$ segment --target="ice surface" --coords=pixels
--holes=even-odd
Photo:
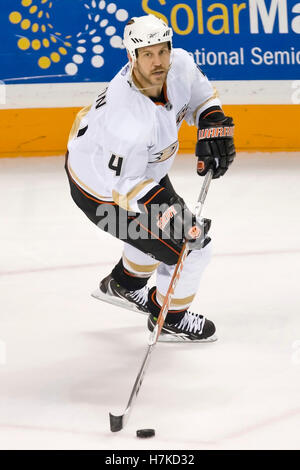
[[[192,308],[215,320],[219,341],[209,344],[157,344],[136,403],[126,429],[113,435],[109,429],[109,411],[114,414],[123,413],[145,352],[148,335],[145,316],[99,302],[90,296],[98,281],[108,273],[121,255],[122,243],[97,229],[77,208],[71,200],[61,158],[0,159],[0,212],[1,216],[0,275],[0,449],[300,449],[300,310],[299,306],[300,246],[300,154],[240,154],[227,175],[211,183],[203,214],[213,219],[214,256],[205,274]],[[202,181],[195,173],[194,156],[179,155],[170,175],[176,189],[192,208]],[[134,432],[141,428],[156,428],[156,438],[139,441]]]

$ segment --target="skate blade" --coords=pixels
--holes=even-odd
[[[141,314],[148,315],[150,314],[139,309],[138,308],[135,304],[127,301],[120,298],[113,297],[109,295],[103,293],[100,289],[97,289],[91,293],[91,296],[97,299],[102,301],[122,308],[140,313]]]
[[[210,337],[205,339],[197,340],[191,340],[187,338],[184,336],[168,334],[161,334],[158,339],[158,342],[167,343],[183,343],[187,344],[194,343],[207,343],[214,342],[218,340],[218,338],[215,334]]]

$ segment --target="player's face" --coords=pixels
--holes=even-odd
[[[133,70],[136,77],[143,86],[148,87],[146,86],[161,88],[165,82],[170,65],[170,52],[167,41],[165,43],[144,47],[138,49],[138,57],[133,66]]]

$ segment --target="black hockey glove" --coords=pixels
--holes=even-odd
[[[157,219],[156,225],[162,232],[162,238],[165,239],[169,238],[181,249],[182,246],[185,240],[188,241],[188,246],[190,250],[201,249],[209,243],[211,239],[206,236],[211,226],[211,220],[203,218],[199,219],[188,209],[182,198],[176,197],[170,199],[169,204],[163,204],[160,208],[160,210],[156,217]]]
[[[184,201],[175,191],[168,178],[161,181],[165,186],[156,186],[142,198],[138,202],[141,213],[139,217],[145,227],[146,223],[151,229],[152,234],[166,240],[170,240],[181,250],[184,241],[188,240],[190,250],[200,249],[207,245],[211,239],[206,236],[210,228],[211,222],[209,219],[196,219],[196,216],[189,210]]]
[[[233,119],[224,115],[223,111],[218,107],[212,107],[208,109],[200,116],[198,126],[198,140],[196,146],[196,155],[198,159],[197,168],[198,175],[205,176],[209,169],[213,169],[213,179],[218,178],[226,173],[236,154],[233,138],[234,130],[234,126]]]

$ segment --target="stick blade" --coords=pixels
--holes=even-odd
[[[118,416],[112,415],[114,414],[109,413],[110,423],[110,428],[112,432],[117,432],[123,429],[123,419],[124,415]]]

